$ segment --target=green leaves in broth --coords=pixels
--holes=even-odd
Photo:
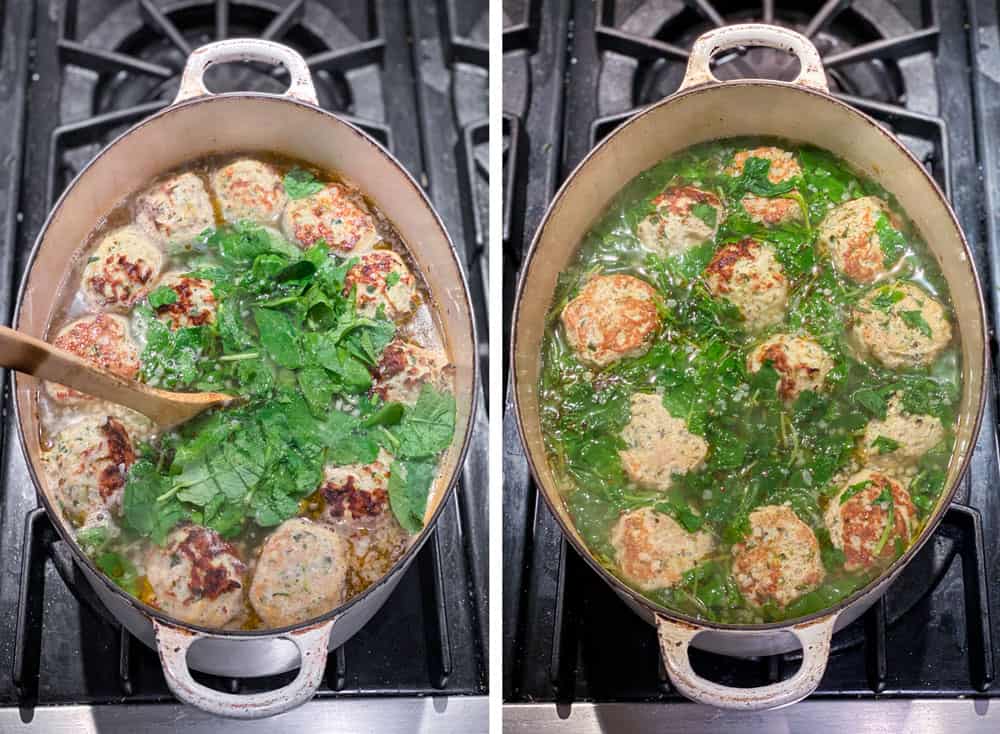
[[[823,516],[850,476],[878,456],[888,461],[901,449],[898,436],[878,435],[866,455],[863,438],[871,421],[888,421],[900,411],[942,421],[944,438],[896,473],[916,509],[911,538],[927,518],[943,489],[953,442],[953,428],[960,391],[960,358],[953,341],[927,366],[890,369],[861,351],[847,334],[853,311],[865,296],[889,281],[911,281],[943,304],[952,322],[947,288],[934,260],[891,195],[827,151],[783,141],[723,140],[694,147],[660,162],[628,183],[585,237],[571,266],[561,275],[547,320],[540,388],[541,419],[549,459],[575,523],[598,561],[628,582],[610,535],[622,514],[645,506],[672,517],[684,531],[711,534],[712,551],[679,573],[676,582],[643,591],[654,602],[703,619],[735,623],[755,623],[792,618],[828,607],[875,577],[906,545],[890,540],[890,518],[883,523],[873,565],[847,572],[843,547],[836,546]],[[620,273],[634,276],[655,288],[660,327],[644,353],[597,368],[577,360],[559,315],[591,277]],[[780,604],[775,598],[759,603],[742,592],[731,568],[734,548],[747,540],[753,510],[768,505],[786,505],[817,537],[823,580]],[[666,411],[709,445],[704,461],[687,473],[674,475],[667,490],[643,488],[631,480],[622,461],[623,431],[631,419],[630,400],[635,393],[660,394]],[[780,323],[752,333],[732,302],[712,295],[704,271],[720,247],[748,238],[771,247],[787,280],[788,304]],[[887,272],[875,285],[854,282],[840,274],[816,232],[833,207],[869,195],[885,200],[893,214],[874,223]],[[637,236],[639,223],[658,210],[652,200],[671,186],[691,186],[719,196],[724,210],[698,202],[689,211],[709,228],[719,227],[714,237],[669,258],[649,251]],[[748,355],[757,345],[775,334],[798,335],[816,341],[833,362],[819,391],[803,390],[791,399],[783,398],[781,372],[767,359],[756,373],[747,369]],[[770,162],[750,155],[738,176],[725,172],[737,150],[773,144],[793,153],[801,171],[778,184],[768,178]],[[801,215],[770,228],[753,220],[740,203],[747,196],[795,200]],[[899,314],[904,323],[926,337],[929,326],[919,310]],[[891,288],[872,305],[894,306]]]

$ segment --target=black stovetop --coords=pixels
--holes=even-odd
[[[674,92],[681,79],[686,51],[695,37],[716,24],[768,19],[811,35],[823,55],[832,91],[896,131],[947,191],[972,248],[985,287],[992,323],[996,322],[995,288],[1000,284],[1000,244],[996,230],[1000,209],[1000,94],[1000,53],[996,44],[997,8],[992,2],[930,0],[841,0],[802,2],[744,0],[505,0],[504,72],[505,152],[504,272],[506,344],[514,281],[531,237],[558,185],[593,146],[640,107]],[[829,667],[816,696],[851,698],[884,695],[922,697],[997,696],[993,681],[1000,654],[1000,511],[994,371],[983,429],[968,473],[938,533],[871,611],[835,636]],[[568,546],[530,479],[508,401],[504,424],[504,698],[508,701],[678,701],[664,673],[653,628],[636,616]],[[730,685],[759,685],[789,676],[796,666],[795,655],[739,660],[695,652],[692,660],[698,672]],[[755,49],[716,71],[723,76],[778,76],[785,72],[777,54]]]
[[[486,66],[487,2],[348,0],[55,0],[43,3],[3,2],[0,83],[0,321],[8,324],[25,260],[51,204],[80,167],[118,132],[169,103],[176,92],[179,71],[190,49],[216,39],[240,36],[269,38],[296,47],[310,63],[321,105],[345,116],[381,141],[428,190],[467,267],[476,313],[485,324],[486,219],[487,77]],[[171,700],[154,652],[119,629],[89,591],[37,503],[8,409],[9,382],[4,374],[0,511],[0,706],[93,703],[122,704]],[[485,693],[487,648],[486,419],[481,413],[458,491],[443,513],[434,534],[382,610],[330,659],[319,696],[381,696]],[[283,79],[264,67],[223,65],[208,76],[213,90],[284,91]],[[273,687],[275,681],[213,681],[224,690]]]

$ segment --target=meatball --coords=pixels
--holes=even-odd
[[[375,383],[372,391],[387,402],[398,402],[415,405],[424,384],[429,384],[441,391],[447,390],[450,384],[452,368],[445,353],[438,349],[428,349],[397,338],[386,347],[374,372]]]
[[[874,196],[867,196],[846,202],[832,209],[818,226],[818,240],[829,252],[835,268],[854,282],[869,283],[886,272],[884,256],[876,226],[880,216],[889,216],[889,211],[885,202]]]
[[[222,215],[229,222],[249,220],[265,223],[273,222],[286,206],[287,198],[282,179],[273,167],[260,161],[249,159],[239,159],[217,170],[212,177],[211,184],[219,203]]]
[[[187,242],[215,224],[214,210],[202,179],[193,173],[185,173],[167,179],[153,186],[138,198],[136,206],[136,221],[149,237],[161,242]]]
[[[839,493],[831,499],[824,516],[832,544],[843,551],[845,559],[844,568],[849,572],[870,568],[880,559],[890,559],[895,555],[897,539],[907,545],[916,524],[916,510],[908,493],[899,481],[882,472],[866,469],[849,478]]]
[[[167,536],[165,546],[150,546],[145,558],[145,572],[152,591],[151,604],[181,621],[212,628],[222,627],[244,612],[244,591],[246,568],[233,546],[221,538],[215,531],[198,525],[186,524],[175,529]]]
[[[670,588],[681,580],[683,574],[693,568],[714,550],[715,543],[711,535],[703,531],[689,533],[670,516],[648,507],[644,507],[624,513],[612,529],[611,540],[621,574],[628,582],[644,591]]]
[[[802,595],[818,587],[825,577],[818,541],[811,528],[799,519],[790,507],[783,505],[770,505],[757,508],[749,514],[750,534],[741,542],[733,547],[732,575],[745,598],[751,603],[759,606],[772,602],[783,608]]]
[[[135,379],[140,369],[139,350],[129,333],[128,323],[124,317],[102,313],[76,320],[61,329],[52,342],[54,346],[72,353],[92,364],[126,378]],[[56,401],[70,403],[94,399],[89,396],[60,384],[48,382],[45,387],[49,395]]]
[[[657,210],[638,223],[637,236],[646,248],[664,257],[680,254],[715,237],[724,215],[724,208],[719,196],[692,186],[675,186],[666,189],[651,201]]]
[[[405,551],[410,537],[393,515],[389,502],[388,484],[393,457],[382,449],[373,463],[365,465],[328,466],[325,470],[325,479],[320,488],[323,508],[321,518],[345,534],[350,548],[347,575],[349,594],[357,594],[382,577]]]
[[[63,514],[75,527],[106,524],[107,513],[118,515],[120,511],[128,471],[135,460],[134,444],[127,423],[119,418],[102,412],[88,415],[65,428],[53,438],[51,448],[44,452],[43,461],[53,498]]]
[[[349,292],[351,288],[355,288],[355,302],[359,313],[373,318],[381,305],[387,318],[398,320],[411,313],[417,303],[416,279],[398,254],[390,250],[376,250],[361,256],[360,261],[349,270],[345,279],[345,290]]]
[[[162,305],[155,309],[157,318],[175,329],[213,324],[216,319],[217,304],[213,291],[214,284],[211,280],[193,277],[181,272],[173,272],[163,276],[157,287],[165,287],[171,289],[176,295],[176,300],[172,303]]]
[[[945,435],[944,428],[940,419],[929,415],[912,414],[905,412],[900,394],[895,394],[890,400],[885,419],[872,419],[866,427],[862,442],[862,448],[865,466],[875,469],[880,469],[897,476],[905,475],[916,465],[920,458],[943,440]]]
[[[323,615],[343,603],[345,596],[347,544],[343,537],[328,527],[303,518],[293,518],[285,522],[269,535],[260,552],[249,591],[249,600],[255,611],[264,622],[273,627],[281,627],[298,623]]]
[[[706,284],[713,295],[725,299],[738,308],[749,329],[757,331],[780,322],[784,317],[788,296],[788,282],[772,248],[747,237],[742,241],[725,245],[718,250],[705,270]]]
[[[367,521],[389,511],[388,483],[393,456],[381,448],[375,461],[371,464],[357,465],[327,466],[324,471],[324,482],[319,489],[324,501],[324,518],[332,523]]]
[[[163,256],[159,248],[137,227],[125,226],[106,235],[88,259],[82,274],[82,289],[87,301],[97,309],[128,311],[136,301],[144,297],[153,281],[159,276],[163,263]]]
[[[914,283],[898,281],[877,288],[868,293],[852,311],[849,334],[856,348],[864,355],[871,355],[889,369],[930,365],[951,341],[952,329],[944,307]]]
[[[371,250],[382,239],[376,228],[374,220],[357,193],[341,184],[330,183],[317,193],[301,199],[289,201],[282,217],[282,228],[287,238],[306,249],[322,239],[333,252],[343,256],[363,253]]]
[[[623,358],[638,356],[645,353],[661,323],[657,307],[657,294],[654,288],[638,278],[627,275],[617,274],[592,277],[562,311],[561,318],[569,344],[580,361],[600,369]]]
[[[631,396],[631,418],[621,433],[627,448],[619,452],[624,470],[633,482],[647,488],[665,491],[670,488],[674,474],[684,474],[701,466],[707,454],[708,445],[703,438],[690,432],[684,420],[671,416],[664,406],[661,395],[638,393]]]
[[[768,160],[771,164],[768,173],[768,180],[774,184],[782,183],[801,175],[801,168],[792,153],[775,147],[759,147],[754,149],[737,152],[726,172],[729,176],[740,176],[748,159],[757,158]],[[772,198],[746,194],[740,202],[752,221],[769,226],[773,226],[803,219],[800,203],[794,198],[778,197]]]
[[[833,360],[821,346],[811,338],[778,333],[757,346],[750,354],[747,361],[747,370],[753,373],[758,372],[765,363],[770,363],[779,374],[778,392],[783,400],[792,401],[803,391],[820,391],[823,387],[826,376],[834,366]]]

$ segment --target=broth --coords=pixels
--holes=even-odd
[[[881,573],[915,538],[937,502],[951,457],[962,366],[948,290],[937,264],[891,195],[825,150],[788,141],[743,138],[698,145],[665,160],[631,180],[599,218],[558,283],[543,342],[540,412],[548,458],[574,523],[597,560],[657,604],[706,620],[730,623],[760,623],[795,618],[830,606]]]
[[[455,417],[452,371],[434,307],[419,271],[396,230],[373,203],[335,173],[276,155],[226,155],[198,159],[131,194],[102,220],[82,248],[48,328],[48,339],[122,374],[171,391],[212,390],[242,396],[240,405],[205,414],[169,433],[159,435],[144,416],[47,384],[39,390],[38,400],[49,496],[85,552],[127,592],[181,620],[211,627],[254,629],[299,623],[329,611],[383,577],[419,533],[442,452],[451,444]],[[203,221],[204,230],[170,236]]]

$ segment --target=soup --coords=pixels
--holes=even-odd
[[[123,201],[97,227],[66,282],[60,308],[48,327],[49,338],[57,345],[118,374],[169,390],[224,392],[242,398],[235,406],[207,413],[173,431],[160,434],[145,416],[48,382],[38,392],[48,496],[86,554],[126,592],[180,620],[212,628],[249,629],[289,626],[323,615],[376,582],[400,558],[422,528],[439,461],[454,434],[453,372],[427,291],[391,223],[357,189],[334,173],[275,156],[230,156],[201,159],[168,174]]]
[[[876,577],[916,538],[940,497],[952,454],[962,366],[948,290],[935,260],[891,195],[826,150],[782,140],[740,139],[697,145],[665,160],[631,180],[593,226],[559,282],[546,322],[539,399],[547,456],[573,521],[594,556],[614,574],[656,603],[703,620],[744,624],[786,620],[827,608]]]

